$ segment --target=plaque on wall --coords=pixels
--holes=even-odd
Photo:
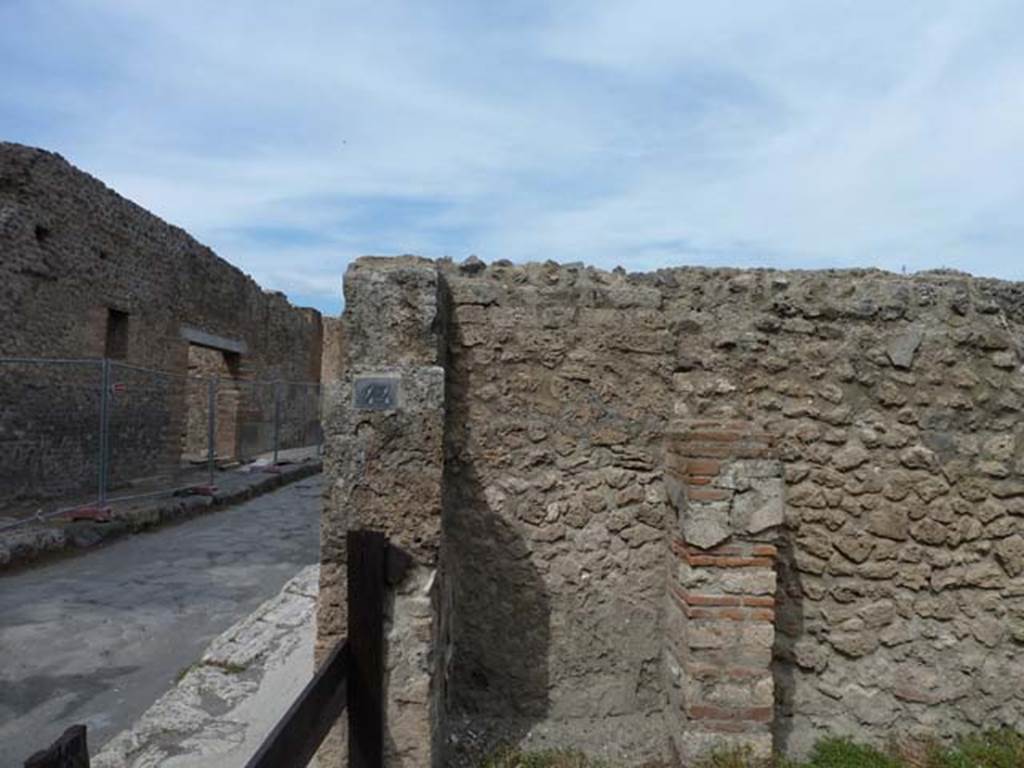
[[[399,397],[399,378],[371,377],[357,377],[354,382],[354,407],[358,410],[397,410]]]

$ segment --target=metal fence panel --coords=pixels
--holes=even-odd
[[[91,506],[101,510],[113,504],[205,486],[214,486],[221,471],[316,458],[321,453],[321,386],[316,382],[258,381],[227,377],[177,375],[108,360],[90,359],[66,360],[0,358],[0,530],[40,516],[56,515],[71,508]]]
[[[196,469],[184,452],[186,424],[189,412],[187,398],[189,379],[183,376],[112,362],[109,366],[107,448],[108,497],[104,501],[143,497],[178,490],[201,481],[204,462]],[[205,425],[207,409],[201,399],[199,405],[200,422]],[[206,442],[205,429],[201,429],[200,441]],[[205,382],[198,382],[199,391],[205,390]]]
[[[317,454],[322,443],[321,410],[321,387],[319,383],[297,382],[281,382],[281,411],[278,450],[290,452],[286,454],[298,458],[305,458]]]
[[[86,503],[96,498],[100,483],[102,383],[103,367],[101,360],[31,360],[0,357],[0,514],[6,519],[18,520],[38,514],[50,514],[62,505],[79,502]]]

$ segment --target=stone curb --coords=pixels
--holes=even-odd
[[[122,536],[141,532],[234,505],[262,495],[322,471],[322,460],[280,466],[280,473],[269,473],[242,487],[220,492],[211,497],[195,496],[160,499],[152,505],[137,509],[114,511],[108,523],[80,522],[17,529],[6,535],[0,535],[0,575],[60,555],[70,555],[75,550],[87,549]]]
[[[313,674],[312,639],[319,578],[319,564],[303,567],[280,591],[211,641],[200,658],[181,675],[178,681],[153,704],[131,726],[113,737],[91,758],[93,768],[139,768],[201,766],[231,767],[244,765]],[[308,650],[308,659],[299,649],[304,644]]]

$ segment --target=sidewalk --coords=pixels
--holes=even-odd
[[[227,471],[218,471],[215,477],[216,489],[213,495],[157,496],[111,504],[108,522],[72,521],[64,517],[32,522],[0,533],[0,574],[44,558],[78,549],[88,548],[117,537],[150,529],[170,522],[182,520],[258,496],[321,471],[323,461],[316,457],[270,467],[252,468],[244,467]]]
[[[281,592],[214,640],[197,662],[186,670],[177,685],[155,702],[132,727],[111,739],[91,760],[93,768],[207,768],[232,768],[244,766],[313,675],[314,616],[318,589],[319,565],[305,567],[285,585]]]

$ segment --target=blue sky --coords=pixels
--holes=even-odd
[[[332,313],[340,309],[340,278],[348,261],[364,253],[572,261],[637,270],[684,264],[793,267],[876,266],[896,271],[943,267],[1024,280],[1024,6],[1019,2],[915,0],[688,2],[682,0],[470,2],[183,0],[0,0],[0,138],[55,149],[123,194],[189,231],[269,288]]]

